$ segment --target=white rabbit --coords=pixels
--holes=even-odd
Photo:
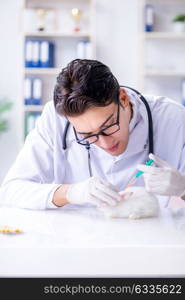
[[[117,205],[113,206],[109,206],[101,208],[100,209],[107,217],[120,218],[129,218],[136,219],[140,218],[153,217],[158,215],[159,210],[159,206],[157,197],[153,194],[146,191],[144,187],[129,187],[124,190],[125,191],[120,192],[120,195],[122,195],[122,199]]]

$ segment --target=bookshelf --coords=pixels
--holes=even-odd
[[[185,13],[185,0],[141,0],[139,11],[140,19],[139,29],[140,41],[140,50],[139,83],[140,90],[146,94],[152,94],[166,96],[182,103],[183,101],[183,85],[185,88],[185,31],[179,32],[175,31],[173,19],[176,15]],[[152,6],[153,10],[153,27],[151,31],[146,29],[146,5]]]
[[[41,113],[45,104],[53,98],[53,91],[57,76],[63,67],[64,67],[72,60],[76,58],[83,58],[96,59],[96,46],[95,23],[95,12],[96,0],[24,0],[23,6],[21,12],[21,19],[22,37],[24,50],[23,67],[22,104],[21,108],[22,112],[22,141],[24,142],[26,136],[29,132],[35,126],[35,122]],[[48,62],[46,62],[46,56],[47,54]],[[78,18],[80,15],[80,21]]]

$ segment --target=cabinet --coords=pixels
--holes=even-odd
[[[96,53],[95,20],[95,0],[24,0],[24,4],[21,13],[21,24],[24,50],[23,67],[23,96],[21,100],[22,104],[22,129],[23,127],[22,138],[23,142],[28,133],[34,126],[36,120],[42,112],[45,103],[53,99],[53,91],[57,75],[65,65],[75,58],[83,58],[96,59]]]
[[[140,52],[139,83],[140,89],[143,93],[147,93],[166,96],[183,103],[185,95],[185,31],[180,32],[180,31],[176,29],[173,19],[180,14],[185,14],[185,0],[142,0],[140,5]],[[146,27],[146,7],[148,6],[152,7],[152,11],[149,12],[149,22],[153,20],[153,24],[152,28]]]

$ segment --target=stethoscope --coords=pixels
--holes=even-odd
[[[153,136],[153,124],[151,111],[148,103],[144,96],[141,93],[134,89],[130,87],[126,86],[120,86],[131,90],[135,92],[139,97],[140,99],[144,104],[147,112],[148,118],[148,131],[149,149],[148,153],[154,153]],[[62,142],[63,146],[63,150],[66,150],[67,148],[67,143],[66,141],[68,130],[71,122],[67,121],[64,131]],[[88,164],[89,174],[91,178],[93,176],[91,164],[90,151],[90,145],[88,142],[85,146],[88,152]]]

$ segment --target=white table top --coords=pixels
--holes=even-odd
[[[11,235],[4,234],[0,234],[0,277],[70,277],[113,277],[176,276],[185,276],[185,208],[181,208],[175,213],[168,209],[163,209],[158,217],[138,220],[122,219],[107,219],[93,207],[65,206],[67,207],[55,210],[39,211],[35,211],[11,208],[0,208],[0,227],[6,225],[15,227],[24,231],[24,233]]]

